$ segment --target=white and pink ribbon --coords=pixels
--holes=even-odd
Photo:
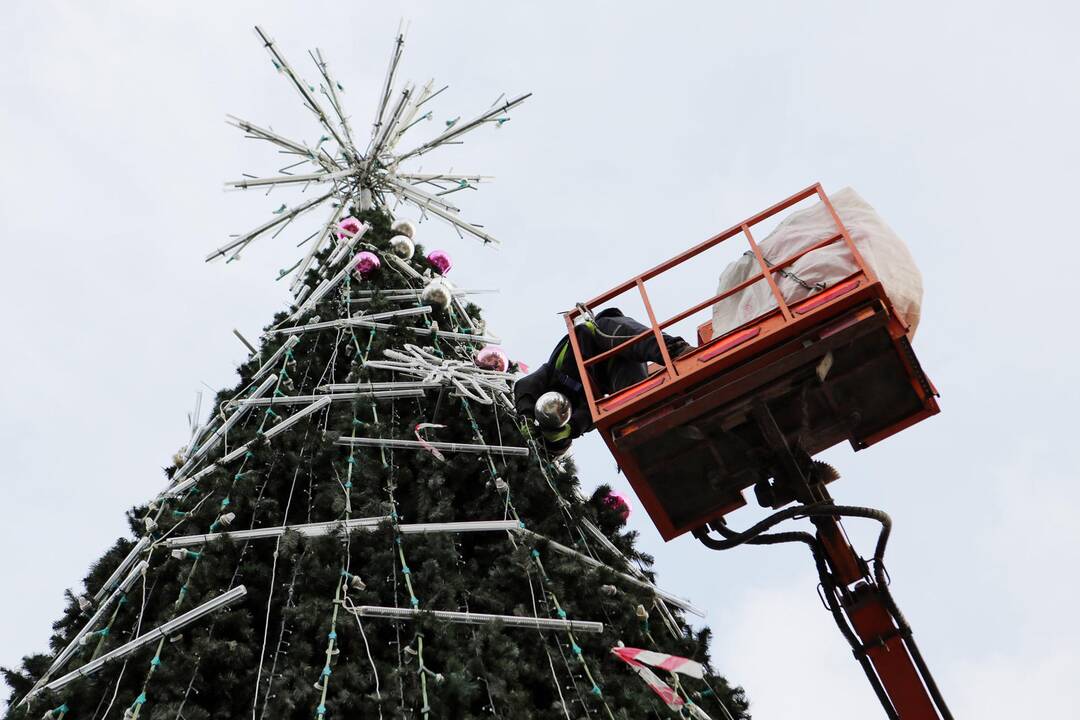
[[[436,458],[441,461],[445,461],[444,455],[436,448],[427,442],[426,438],[422,436],[422,431],[431,428],[444,428],[446,425],[431,423],[420,423],[415,426],[414,431],[415,435],[421,446]]]

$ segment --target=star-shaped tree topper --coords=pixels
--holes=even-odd
[[[334,79],[320,49],[309,53],[319,73],[318,88],[299,76],[267,34],[257,25],[255,30],[279,73],[286,77],[321,126],[321,137],[314,145],[296,141],[242,119],[228,115],[228,123],[243,130],[248,137],[276,145],[280,152],[297,160],[279,170],[280,175],[264,177],[248,176],[225,184],[230,188],[246,189],[294,186],[305,192],[316,186],[314,196],[292,206],[282,205],[270,220],[232,239],[206,257],[207,262],[220,257],[232,261],[256,239],[267,234],[277,235],[303,214],[325,204],[333,210],[324,225],[300,244],[310,243],[305,256],[282,274],[296,272],[292,290],[297,293],[319,250],[334,237],[335,228],[350,205],[365,209],[406,202],[420,209],[421,218],[434,215],[450,223],[460,235],[469,234],[488,244],[499,243],[479,225],[464,221],[448,195],[493,178],[480,175],[408,172],[401,166],[447,144],[460,144],[462,136],[484,125],[502,126],[509,118],[507,113],[530,97],[529,93],[510,99],[501,95],[493,105],[470,121],[448,120],[442,133],[405,151],[398,150],[404,135],[415,126],[434,117],[427,103],[447,89],[430,81],[418,88],[412,82],[395,92],[394,84],[406,36],[399,29],[378,101],[370,139],[356,136],[341,102],[342,85]]]

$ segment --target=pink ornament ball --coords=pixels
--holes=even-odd
[[[608,508],[616,512],[624,522],[628,519],[632,511],[632,506],[629,499],[624,495],[612,489],[603,499],[603,504]]]
[[[499,372],[506,372],[509,366],[509,360],[504,350],[498,346],[488,345],[481,349],[474,358],[474,362],[478,367]]]
[[[339,228],[351,234],[348,235],[344,232],[338,231],[337,236],[339,240],[346,240],[360,232],[363,223],[356,218],[351,216],[339,222]]]
[[[432,250],[427,254],[427,259],[441,275],[446,275],[453,265],[449,254],[442,250]]]
[[[357,255],[354,269],[362,277],[367,277],[379,269],[381,262],[380,258],[373,253],[364,250]]]

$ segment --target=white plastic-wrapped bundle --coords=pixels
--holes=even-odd
[[[906,245],[869,204],[849,187],[828,196],[863,258],[880,280],[899,317],[914,333],[920,318],[922,295],[921,275]],[[841,240],[807,254],[774,276],[785,301],[790,305],[833,286],[856,272],[857,267],[846,244]],[[758,245],[768,265],[779,262],[838,233],[830,213],[823,203],[819,202],[810,208],[791,213]],[[764,278],[730,297],[715,304],[713,308],[713,337],[718,337],[776,308],[777,302]],[[737,285],[760,271],[753,253],[749,252],[723,270],[717,294]]]

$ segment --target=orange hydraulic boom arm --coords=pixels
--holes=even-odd
[[[755,418],[764,435],[776,444],[776,479],[794,490],[802,504],[774,514],[743,533],[732,532],[721,520],[708,525],[726,539],[718,540],[709,535],[705,527],[692,533],[706,546],[719,551],[743,544],[776,544],[786,542],[803,542],[811,548],[818,569],[822,598],[867,676],[888,717],[897,720],[952,720],[952,716],[914,640],[910,627],[891,596],[883,558],[891,527],[891,520],[887,514],[877,509],[834,505],[824,484],[802,470],[766,405],[762,403],[754,411]],[[851,545],[840,523],[840,517],[858,517],[878,521],[882,526],[871,566],[861,558]],[[808,517],[816,528],[816,535],[805,532],[766,533],[769,528],[785,520],[798,517]]]

